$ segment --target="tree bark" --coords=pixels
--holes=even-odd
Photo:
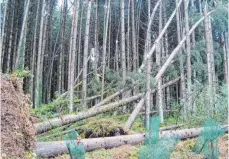
[[[133,59],[133,70],[134,72],[137,71],[137,55],[136,44],[137,46],[136,41],[136,36],[135,21],[135,12],[134,7],[135,7],[134,3],[135,5],[135,0],[131,0],[131,12],[132,24],[131,22],[132,26],[132,43]]]
[[[97,138],[83,139],[79,141],[84,145],[84,148],[86,152],[91,151],[102,148],[108,149],[116,147],[127,144],[135,145],[138,144],[143,143],[145,139],[145,134],[136,134],[132,135],[127,135],[111,137]],[[38,142],[36,145],[36,154],[40,157],[53,157],[64,154],[68,153],[68,150],[66,146],[66,142],[64,141],[55,141],[51,142]],[[190,129],[176,130],[168,132],[164,132],[160,134],[160,138],[165,137],[173,138],[177,138],[183,140],[189,138],[197,137],[201,134],[202,128],[192,128]],[[228,131],[228,126],[223,126],[222,128],[225,132]]]
[[[43,72],[41,68],[41,65],[43,65],[42,54],[43,54],[42,51],[42,47],[45,47],[41,44],[43,44],[43,39],[44,41],[43,37],[45,16],[44,14],[46,5],[46,1],[44,0],[42,5],[41,18],[40,26],[39,41],[38,50],[37,61],[36,76],[35,93],[34,99],[35,107],[36,109],[39,106],[40,102],[40,90],[42,78],[42,72]]]
[[[185,103],[184,105],[184,101],[186,97],[185,94],[185,90],[186,92],[185,87],[186,89],[185,84],[185,80],[184,69],[183,62],[183,58],[180,54],[179,58],[180,72],[181,83],[180,81],[180,101],[181,99],[180,104],[185,106],[183,108],[184,119],[188,118],[187,117],[187,108]],[[180,20],[180,12],[179,12],[180,10],[178,6],[178,0],[176,0],[177,13],[176,13],[177,29],[177,38],[178,44],[180,43],[181,39],[181,35]],[[180,51],[179,53],[181,54],[182,52]]]
[[[73,28],[71,33],[72,45],[69,46],[72,47],[71,51],[69,55],[70,57],[71,55],[69,62],[69,70],[68,80],[70,81],[69,90],[69,111],[70,113],[73,112],[73,105],[74,87],[74,78],[75,66],[76,46],[77,36],[78,20],[79,8],[80,2],[76,0],[74,2],[73,16],[72,25]]]
[[[157,44],[159,43],[161,39],[164,35],[165,32],[169,26],[172,21],[172,20],[174,17],[176,13],[177,9],[177,8],[176,8],[171,15],[169,19],[162,30],[159,35],[155,41],[153,46],[152,46],[150,50],[145,57],[142,63],[142,64],[138,70],[138,72],[142,72],[142,71],[145,66],[146,60],[151,57],[154,52],[155,52]],[[180,0],[178,4],[178,7],[181,5],[182,0]]]
[[[141,98],[145,94],[141,93],[140,94],[112,103],[96,108],[92,108],[87,111],[78,113],[79,114],[73,115],[67,115],[60,118],[52,119],[48,121],[40,123],[35,124],[37,134],[47,131],[56,127],[59,126],[65,125],[70,123],[85,119],[96,115],[113,109],[127,104],[131,102],[135,101]]]
[[[87,108],[87,104],[86,100],[87,96],[87,60],[88,56],[89,42],[89,34],[90,24],[91,12],[92,0],[88,0],[88,8],[87,12],[86,27],[85,34],[84,49],[83,66],[83,78],[82,91],[82,95],[83,103],[82,101],[83,108]]]
[[[29,13],[30,0],[27,0],[26,3],[25,7],[25,11],[22,25],[20,36],[18,47],[16,59],[16,69],[23,70],[24,68],[24,63],[25,51],[26,35],[27,25],[28,11]]]
[[[106,60],[107,44],[107,38],[109,21],[110,7],[110,0],[108,0],[107,5],[108,5],[107,8],[105,7],[104,25],[103,41],[103,49],[102,64],[102,86],[101,91],[102,97],[101,95],[101,100],[103,100],[104,88],[105,83],[104,82],[105,74]]]
[[[212,61],[211,57],[212,51],[213,51],[211,47],[212,43],[210,36],[211,36],[212,32],[210,25],[210,19],[211,18],[207,17],[206,18],[207,10],[205,7],[204,13],[205,17],[204,22],[205,35],[206,43],[207,59],[208,81],[208,90],[209,106],[209,114],[212,118],[213,116],[213,98],[212,100],[213,92],[213,78],[212,65]]]
[[[125,1],[123,0],[121,0],[121,48],[122,64],[122,81],[123,79],[122,84],[125,85],[126,83],[126,60],[125,45]]]
[[[186,95],[187,99],[187,112],[190,112],[191,111],[192,101],[192,97],[191,93],[192,95],[191,89],[192,85],[191,76],[191,53],[190,46],[191,48],[190,43],[190,36],[187,36],[186,41],[186,46],[187,62],[187,97]],[[185,9],[184,7],[185,19],[185,33],[187,34],[189,30],[189,23],[188,6],[188,1],[190,0],[184,0],[184,5]]]

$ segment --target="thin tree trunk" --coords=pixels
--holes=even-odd
[[[121,0],[121,49],[122,65],[122,84],[125,85],[126,81],[126,60],[125,45],[125,1],[123,0]]]
[[[30,0],[27,0],[26,3],[25,7],[25,11],[22,25],[20,36],[18,47],[16,59],[16,69],[23,70],[24,68],[24,63],[25,51],[26,35],[27,25],[28,11],[29,13]]]
[[[8,19],[7,18],[9,11],[8,12],[9,8],[9,2],[11,1],[7,0],[5,2],[5,6],[3,18],[2,24],[3,24],[1,28],[0,26],[1,30],[1,34],[0,45],[0,68],[1,72],[2,72],[4,55],[4,51],[3,49],[4,45],[5,33],[5,27],[7,26],[5,26]],[[0,8],[2,8],[1,6]]]
[[[227,53],[226,49],[227,51],[226,47],[224,35],[225,34],[221,33],[221,40],[223,52],[223,59],[224,63],[223,61],[224,67],[224,79],[227,84],[228,82],[228,76],[227,61]]]
[[[89,42],[89,31],[90,25],[91,11],[92,1],[90,0],[88,2],[88,5],[87,15],[86,24],[85,37],[84,44],[84,49],[83,66],[83,76],[82,93],[82,97],[83,101],[82,102],[83,108],[87,108],[87,100],[86,102],[87,94],[87,60],[88,56]]]
[[[127,64],[127,70],[130,71],[131,71],[130,54],[131,50],[130,52],[131,48],[130,50],[131,43],[130,34],[130,1],[132,0],[128,0],[128,13],[127,28],[127,53],[126,57],[128,58],[126,58]]]
[[[69,89],[69,111],[70,113],[73,112],[73,105],[74,89],[74,80],[75,64],[76,49],[77,33],[78,21],[79,5],[80,5],[79,1],[75,0],[74,2],[73,15],[72,26],[73,28],[71,33],[72,45],[70,45],[71,49],[70,49],[71,51],[69,55],[70,57],[71,55],[69,62],[69,72],[70,74],[68,76],[70,82]]]
[[[162,78],[159,78],[158,82],[158,86],[157,89],[158,87],[157,98],[157,103],[159,112],[160,122],[163,123],[164,123],[163,106],[163,100],[162,83]],[[156,52],[156,62],[157,68],[160,68],[161,66],[161,52],[162,44],[161,46],[163,39],[161,39],[157,45]],[[162,29],[162,4],[160,1],[159,16],[159,35]]]
[[[133,70],[134,72],[137,71],[137,55],[136,44],[137,46],[136,41],[136,33],[135,29],[136,31],[135,26],[135,9],[134,11],[135,4],[135,0],[131,0],[131,12],[132,24],[131,22],[132,26],[132,43],[133,59]]]
[[[184,119],[188,118],[187,117],[187,108],[185,103],[184,105],[184,101],[186,97],[185,94],[185,80],[184,69],[183,62],[183,58],[181,55],[179,57],[180,73],[181,80],[180,85],[180,97],[181,101],[180,104],[185,106],[183,108]],[[181,40],[181,35],[180,20],[180,11],[178,7],[178,0],[176,0],[177,13],[176,13],[177,29],[177,40],[179,44]],[[183,53],[180,50],[180,54]]]
[[[188,112],[186,113],[190,113],[192,104],[192,98],[191,93],[192,95],[191,89],[192,85],[191,76],[191,58],[190,41],[190,36],[187,36],[186,42],[186,46],[187,62],[187,97],[186,95],[187,99],[187,110]],[[190,0],[184,0],[184,5],[185,9],[184,7],[185,19],[185,28],[186,36],[189,30],[189,23],[188,6],[188,1]]]
[[[209,116],[213,117],[213,102],[212,98],[213,92],[213,85],[212,64],[211,54],[213,53],[210,53],[214,50],[211,49],[212,42],[210,37],[211,35],[209,34],[212,34],[210,24],[210,18],[208,17],[206,17],[207,11],[206,7],[204,11],[205,18],[204,22],[205,32],[206,46],[207,56],[207,60],[208,76],[208,89],[209,105]]]
[[[34,104],[35,102],[35,108],[37,108],[40,104],[40,89],[42,82],[42,73],[43,71],[41,69],[41,65],[43,65],[42,56],[43,52],[42,51],[42,47],[45,47],[43,46],[42,46],[44,38],[43,40],[43,37],[45,16],[44,13],[46,5],[46,1],[44,0],[42,5],[41,18],[40,27],[39,40],[38,51],[37,60],[36,77],[35,93],[34,102],[35,100]]]
[[[33,43],[33,50],[31,64],[32,65],[31,68],[31,72],[34,76],[35,74],[35,65],[36,67],[35,62],[36,62],[35,60],[37,51],[36,47],[37,49],[37,31],[39,26],[38,25],[39,14],[40,8],[40,1],[38,1],[37,4],[37,8],[35,22],[34,30]],[[30,80],[30,93],[31,99],[34,99],[34,77],[31,77]],[[34,105],[34,100],[33,103]]]
[[[103,50],[102,65],[102,87],[101,91],[102,93],[101,100],[103,100],[104,88],[105,83],[104,82],[105,78],[104,80],[105,74],[106,61],[107,43],[107,35],[109,22],[110,6],[110,0],[108,0],[107,4],[108,6],[109,7],[105,8],[104,26],[103,41]]]
[[[10,31],[9,35],[10,33],[9,37],[10,35],[9,40],[8,54],[7,61],[7,73],[11,71],[10,68],[11,61],[11,57],[13,45],[13,34],[14,22],[15,10],[15,6],[16,8],[14,0],[13,1],[13,3],[12,1],[14,7],[13,8],[11,20],[10,25]],[[1,47],[0,49],[2,49]]]

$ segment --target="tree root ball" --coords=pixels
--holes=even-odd
[[[26,158],[28,152],[32,152],[35,148],[35,129],[32,122],[29,110],[31,106],[31,102],[30,101],[29,96],[25,95],[22,88],[23,84],[22,80],[18,79],[8,79],[7,76],[5,77],[2,76],[0,85],[1,91],[1,158]]]

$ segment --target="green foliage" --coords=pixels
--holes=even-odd
[[[212,97],[209,97],[208,94],[208,88],[197,81],[196,81],[195,85],[192,86],[193,94],[192,93],[193,99],[193,105],[195,105],[197,109],[196,112],[190,112],[188,122],[189,123],[192,125],[199,125],[209,117],[209,98],[211,98],[213,99],[214,111],[214,119],[220,122],[224,122],[227,120],[228,116],[227,111],[228,113],[227,100],[228,100],[227,93],[227,88],[229,88],[225,85],[215,87],[215,91],[213,93]]]
[[[61,99],[59,100],[54,100],[54,101],[47,104],[41,106],[36,109],[32,109],[31,112],[32,113],[38,116],[42,120],[44,120],[55,117],[56,115],[54,114],[60,115],[60,113],[63,114],[68,113],[68,109],[67,104],[70,102],[66,99]]]
[[[214,30],[219,33],[223,32],[227,32],[228,22],[228,11],[226,10],[224,5],[222,5],[218,4],[216,10],[217,11],[213,14],[211,16],[213,27]]]
[[[10,77],[16,77],[20,78],[31,77],[32,75],[29,70],[25,69],[26,70],[16,70],[10,74]]]

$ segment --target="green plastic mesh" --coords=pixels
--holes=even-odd
[[[66,135],[66,145],[70,154],[71,159],[85,159],[85,150],[83,144],[78,142],[78,133],[75,131],[73,131],[67,134]]]
[[[139,158],[142,159],[169,159],[170,155],[173,151],[175,149],[176,145],[179,140],[175,138],[164,137],[160,139],[159,138],[160,118],[157,116],[152,116],[150,122],[150,132],[149,130],[146,134],[145,144],[139,152]]]
[[[192,150],[193,152],[198,153],[198,154],[203,153],[206,158],[211,159],[218,159],[219,157],[218,140],[219,137],[224,134],[224,129],[222,129],[222,127],[219,123],[212,119],[209,119],[205,121],[203,127],[200,137],[199,136]]]
[[[159,140],[159,136],[160,122],[160,118],[157,116],[152,116],[150,119],[150,126],[148,131],[147,129],[145,140],[145,144],[154,144]]]

